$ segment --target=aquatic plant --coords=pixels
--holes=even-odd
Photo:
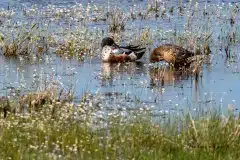
[[[93,31],[90,30],[84,27],[76,27],[74,31],[74,32],[67,30],[66,30],[61,34],[65,35],[60,39],[57,39],[55,40],[56,44],[56,54],[60,56],[71,57],[75,57],[80,60],[84,60],[86,56],[87,57],[94,56],[94,54],[99,48],[100,41],[102,37],[101,34],[101,30],[97,29],[97,28]]]
[[[4,20],[10,19],[16,14],[15,10],[11,9],[4,9],[2,8],[0,12],[0,17],[2,18],[1,21]]]
[[[117,33],[121,31],[124,31],[125,27],[126,16],[120,9],[116,8],[115,8],[110,12],[108,12],[108,16],[110,17],[109,20],[110,18],[109,27],[109,32]]]
[[[0,157],[4,159],[11,158],[16,159],[22,157],[34,158],[38,157],[47,158],[78,158],[107,159],[111,157],[115,159],[140,158],[142,157],[152,159],[158,158],[171,159],[175,157],[198,159],[207,156],[209,159],[224,158],[230,157],[234,159],[240,156],[238,151],[240,139],[239,117],[228,116],[230,117],[223,117],[215,113],[208,117],[193,118],[191,114],[181,117],[171,117],[168,122],[164,118],[159,119],[158,123],[151,120],[151,109],[146,108],[142,108],[126,111],[118,111],[102,114],[100,104],[90,100],[91,99],[87,94],[78,104],[70,103],[52,102],[51,104],[47,103],[42,106],[41,110],[19,114],[11,114],[4,119],[0,118],[0,145]]]
[[[39,30],[39,24],[35,23],[28,29],[26,26],[25,28],[21,27],[16,34],[15,36],[15,34],[10,37],[3,36],[1,46],[2,52],[4,56],[10,57],[25,56],[38,55],[40,56],[44,51],[45,53],[47,49],[46,40],[47,38],[40,34],[38,28]]]
[[[40,28],[46,24],[50,26],[47,30],[48,34],[45,38],[41,35],[40,37],[36,36],[41,41],[45,41],[45,46],[50,46],[54,43],[53,51],[62,56],[75,57],[82,60],[86,57],[94,55],[97,45],[93,47],[91,39],[95,38],[101,40],[101,38],[109,34],[123,40],[127,43],[131,43],[135,41],[130,38],[125,38],[129,35],[136,35],[133,39],[141,40],[149,45],[158,42],[160,38],[167,42],[176,43],[180,45],[189,45],[185,47],[195,51],[200,50],[205,54],[209,54],[216,43],[216,33],[212,32],[216,21],[220,24],[219,29],[224,31],[220,38],[226,46],[228,46],[227,39],[231,43],[237,42],[238,32],[236,18],[239,13],[238,4],[220,4],[214,5],[206,3],[202,10],[198,2],[189,1],[189,3],[177,2],[177,6],[174,7],[171,2],[148,1],[146,6],[142,6],[134,3],[130,10],[125,10],[121,7],[109,8],[112,2],[108,2],[107,4],[98,6],[94,4],[89,3],[85,6],[79,3],[65,7],[59,7],[54,5],[50,5],[43,7],[36,5],[29,7],[23,6],[22,10],[24,18],[23,21],[27,22],[29,28],[29,21],[34,17],[38,19]],[[12,30],[13,33],[4,34],[5,50],[5,55],[11,55],[24,54],[28,52],[43,52],[47,51],[46,47],[43,47],[42,42],[30,42],[32,43],[41,44],[33,49],[31,47],[17,46],[16,40],[25,38],[10,35],[16,35],[23,30],[30,31],[23,25],[22,21],[15,21],[17,14],[12,14],[13,19],[7,22],[4,21],[3,26],[5,32],[8,24],[18,24],[21,31]],[[155,31],[161,27],[146,26],[144,30],[142,27],[131,26],[135,20],[143,20],[144,24],[156,18],[156,14],[161,15],[163,19],[157,19],[158,24],[167,22],[172,28],[162,28],[161,34]],[[82,37],[86,30],[92,30],[88,32],[94,33],[98,32],[98,36],[93,36],[87,33],[84,38]],[[182,19],[185,24],[184,26],[174,27],[178,22],[178,19]],[[206,43],[202,38],[213,33],[213,35]],[[92,24],[95,25],[101,24],[101,27],[90,27]],[[7,11],[16,13],[14,8]],[[229,22],[229,27],[226,27],[225,22]],[[49,41],[49,36],[54,42]],[[181,14],[176,13],[178,9]],[[109,32],[106,32],[106,26]],[[81,33],[79,30],[85,30]],[[81,37],[79,42],[78,36]]]

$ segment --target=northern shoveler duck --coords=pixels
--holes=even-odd
[[[165,61],[172,65],[176,68],[178,68],[182,66],[186,66],[188,65],[195,60],[196,60],[196,58],[194,59],[195,54],[192,52],[187,50],[180,46],[171,44],[166,44],[161,46],[160,46],[154,49],[150,56],[150,62],[155,63],[153,62]]]
[[[102,39],[102,44],[101,42],[102,50],[101,57],[102,61],[107,62],[122,62],[131,61],[135,61],[141,58],[144,54],[146,50],[146,48],[141,48],[138,46],[128,45],[130,46],[120,46],[115,43],[113,39],[109,37],[106,37]]]

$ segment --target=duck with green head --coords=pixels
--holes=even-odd
[[[146,50],[146,48],[141,48],[138,46],[128,45],[130,46],[120,46],[115,43],[113,39],[109,37],[106,37],[102,39],[102,44],[101,42],[102,50],[101,57],[102,61],[107,62],[117,62],[135,61],[141,59],[144,54]]]

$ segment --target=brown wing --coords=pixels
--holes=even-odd
[[[183,64],[186,62],[186,59],[194,55],[195,54],[187,50],[180,46],[171,44],[164,44],[166,45],[162,45],[157,48],[154,49],[151,55],[150,60],[152,62],[157,62],[163,60],[163,59],[169,63],[176,64],[174,63]]]
[[[172,63],[184,63],[185,60],[190,57],[194,55],[193,53],[187,50],[180,46],[169,44],[165,44],[167,45],[163,45],[159,47],[158,46],[158,51],[159,53],[167,62]]]
[[[174,52],[176,55],[176,59],[175,63],[185,63],[187,59],[188,58],[195,55],[194,54],[194,53],[189,51],[182,47],[175,45],[172,47],[174,48]]]

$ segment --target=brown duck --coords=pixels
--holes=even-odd
[[[166,45],[162,45],[154,49],[150,56],[150,62],[155,63],[153,62],[165,61],[172,65],[176,68],[178,68],[182,66],[186,66],[190,64],[192,61],[189,59],[195,55],[194,53],[187,50],[180,46],[171,44],[164,44]]]

